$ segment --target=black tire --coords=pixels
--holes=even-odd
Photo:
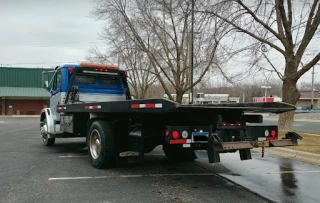
[[[46,134],[44,135],[42,135],[43,145],[46,146],[53,146],[55,142],[55,138],[48,138],[48,135]],[[46,119],[43,120],[43,125],[47,125]]]
[[[193,161],[198,158],[197,157],[195,154],[194,150],[191,148],[185,148],[179,147],[175,145],[171,145],[166,143],[164,144],[163,145],[163,150],[167,158],[171,161],[181,161],[186,162]]]
[[[104,168],[109,168],[114,166],[115,164],[115,149],[114,132],[113,127],[111,123],[107,121],[100,120],[98,121],[94,121],[91,125],[87,135],[87,142],[89,155],[91,159],[91,162],[92,166],[99,169]],[[96,150],[98,149],[100,145],[100,151]],[[99,144],[96,143],[99,142]]]

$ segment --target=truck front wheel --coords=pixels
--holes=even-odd
[[[99,120],[100,121],[95,121],[92,123],[88,132],[87,139],[88,149],[91,160],[91,164],[96,168],[100,169],[102,168],[106,168],[114,166],[115,162],[115,150],[114,133],[113,128],[111,123],[107,121]]]
[[[48,138],[48,130],[47,123],[46,119],[44,119],[40,127],[40,133],[42,137],[43,143],[46,146],[50,146],[54,145],[55,141],[55,138]]]
[[[192,161],[196,159],[197,159],[197,156],[195,154],[194,150],[191,148],[183,148],[176,145],[171,145],[167,143],[163,144],[163,150],[167,158],[172,161]]]

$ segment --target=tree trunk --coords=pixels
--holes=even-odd
[[[282,94],[282,102],[294,105],[296,105],[297,102],[300,97],[300,93],[296,86],[297,81],[287,79],[283,81]],[[294,111],[289,111],[291,112],[288,112],[280,114],[278,122],[279,131],[280,130],[288,131],[293,129],[294,113]]]
[[[176,94],[176,102],[180,104],[182,103],[183,96],[183,92],[177,91]]]

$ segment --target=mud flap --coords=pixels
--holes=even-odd
[[[219,152],[215,151],[214,148],[214,137],[211,135],[209,135],[208,140],[207,151],[209,163],[215,163],[220,162],[220,157]]]
[[[241,160],[245,160],[252,159],[251,153],[250,149],[241,149],[240,151],[239,149],[240,158]]]

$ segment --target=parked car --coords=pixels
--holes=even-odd
[[[308,113],[309,111],[307,107],[303,106],[304,107],[297,107],[295,111],[295,113]]]

